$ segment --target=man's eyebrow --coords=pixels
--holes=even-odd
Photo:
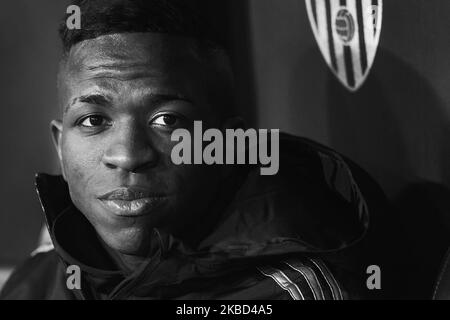
[[[89,95],[85,95],[74,98],[66,107],[64,111],[65,112],[67,112],[74,104],[78,102],[92,104],[103,106],[106,106],[110,104],[110,99],[109,99],[105,96],[101,94],[87,94]]]

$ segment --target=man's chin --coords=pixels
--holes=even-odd
[[[147,228],[133,226],[135,227],[122,228],[118,230],[114,230],[113,232],[103,231],[97,230],[103,240],[108,247],[116,251],[121,254],[136,256],[147,256],[150,246],[152,240],[150,238],[150,232],[148,232]]]

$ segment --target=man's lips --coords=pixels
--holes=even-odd
[[[135,217],[148,214],[155,209],[159,207],[167,201],[167,196],[165,195],[152,193],[146,189],[130,187],[126,187],[124,188],[120,188],[107,193],[99,197],[99,199],[104,206],[110,211],[119,216],[126,217]]]

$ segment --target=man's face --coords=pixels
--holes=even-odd
[[[125,254],[140,255],[147,250],[149,234],[155,226],[176,235],[185,233],[183,229],[200,219],[215,196],[220,180],[219,168],[194,165],[175,166],[171,160],[171,151],[176,142],[171,142],[171,133],[178,128],[185,128],[192,131],[193,120],[202,120],[205,127],[218,125],[217,108],[211,94],[211,74],[193,52],[191,40],[156,34],[135,33],[110,35],[84,41],[73,47],[65,65],[60,85],[60,96],[65,109],[62,123],[54,120],[52,127],[64,176],[68,184],[73,203],[87,217],[104,241],[111,247]]]

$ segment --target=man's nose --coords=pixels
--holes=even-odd
[[[148,128],[142,128],[136,125],[128,125],[121,128],[115,128],[111,142],[104,152],[102,161],[109,169],[119,169],[128,172],[136,173],[142,170],[147,169],[156,165],[158,156],[150,138],[148,132]]]

